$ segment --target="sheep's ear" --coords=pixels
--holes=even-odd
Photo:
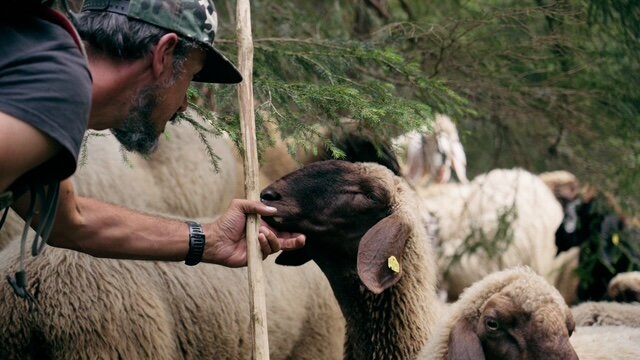
[[[311,260],[312,260],[308,252],[305,248],[304,248],[294,250],[284,251],[279,254],[275,260],[276,264],[282,265],[293,266],[298,266],[302,265]]]
[[[460,319],[454,326],[449,338],[448,351],[448,360],[484,360],[485,358],[482,346],[481,345],[480,340],[474,329],[473,325],[467,319]]]
[[[359,277],[366,287],[375,294],[379,294],[394,284],[400,279],[402,272],[402,264],[399,262],[402,258],[406,241],[411,233],[411,226],[405,222],[398,215],[394,214],[381,220],[365,233],[359,244],[357,260],[357,268]]]

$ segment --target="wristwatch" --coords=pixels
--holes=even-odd
[[[189,250],[187,255],[185,259],[185,264],[191,266],[198,264],[202,259],[203,254],[206,241],[205,234],[200,224],[192,221],[187,221],[189,228]]]

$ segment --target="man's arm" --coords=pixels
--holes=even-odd
[[[52,157],[60,150],[61,146],[50,137],[34,127],[10,115],[0,112],[0,192],[4,191],[21,175],[43,163]]]
[[[72,181],[66,180],[60,184],[60,201],[55,224],[48,243],[53,246],[72,249],[98,257],[130,259],[181,261],[185,259],[189,246],[187,224],[180,221],[151,216],[128,209],[89,198],[76,196]],[[202,225],[206,235],[206,245],[202,261],[233,267],[245,266],[247,262],[246,251],[246,242],[244,237],[246,213],[257,213],[264,216],[275,215],[275,210],[259,202],[235,199],[225,213],[212,223]],[[278,234],[265,225],[260,228],[259,241],[264,257],[277,251],[298,248],[304,245],[303,235]],[[21,216],[25,214],[29,196],[24,196],[13,207]]]

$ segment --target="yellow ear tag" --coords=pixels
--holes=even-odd
[[[612,243],[615,245],[613,246],[618,246],[620,242],[620,237],[618,233],[614,233],[612,237]]]
[[[398,273],[400,272],[400,265],[396,257],[394,256],[390,256],[388,259],[388,266],[393,272]]]

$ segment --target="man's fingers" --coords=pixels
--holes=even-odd
[[[303,247],[306,239],[304,235],[300,234],[296,236],[282,239],[281,245],[281,249],[285,251],[298,249]]]
[[[262,257],[263,261],[270,253],[270,248],[267,240],[265,234],[259,232],[258,236],[259,244],[261,249]]]
[[[246,213],[255,213],[264,216],[272,216],[276,214],[277,210],[276,208],[268,206],[258,201],[254,201],[241,199],[236,199],[231,203],[235,206],[239,207],[242,212]]]
[[[273,232],[266,227],[262,225],[259,230],[260,234],[264,235],[263,238],[264,241],[260,241],[260,245],[264,255],[269,255],[276,252],[280,250],[281,246],[280,245],[280,241],[274,232]]]

